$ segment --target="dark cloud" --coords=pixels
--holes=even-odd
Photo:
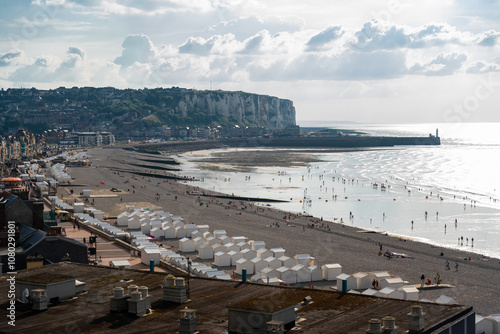
[[[3,67],[11,65],[11,64],[15,59],[20,57],[22,54],[23,53],[19,50],[13,50],[3,54],[0,54],[0,67]]]

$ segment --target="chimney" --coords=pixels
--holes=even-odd
[[[184,278],[180,277],[175,277],[172,275],[168,275],[164,281],[163,292],[163,296],[162,300],[164,301],[171,302],[179,304],[183,304],[188,300],[187,293],[187,289]]]
[[[382,332],[384,334],[397,334],[397,330],[398,328],[399,327],[395,326],[395,318],[390,316],[387,316],[382,319],[383,323]]]
[[[415,334],[422,333],[424,329],[425,326],[424,321],[424,314],[421,306],[419,305],[413,305],[411,308],[411,312],[408,314],[409,318],[408,333],[411,334]]]
[[[369,322],[369,329],[365,332],[368,334],[375,334],[382,333],[381,325],[381,321],[378,319],[371,319]]]
[[[188,309],[187,306],[185,309],[181,310],[180,323],[180,329],[179,334],[192,334],[196,332],[196,310],[192,309]]]
[[[267,322],[267,334],[284,334],[284,323],[283,321],[273,320]]]
[[[110,297],[110,311],[118,311],[116,312],[124,311],[128,309],[128,305],[127,301],[130,297],[130,295],[124,295],[124,289],[120,287],[117,287],[113,289],[113,297]]]
[[[141,291],[142,298],[146,300],[146,309],[151,309],[151,299],[149,294],[148,293],[148,287],[144,286],[142,286],[138,289],[140,293]]]
[[[139,317],[143,316],[146,312],[147,311],[146,306],[146,299],[143,299],[142,296],[141,292],[137,291],[135,291],[131,293],[131,297],[128,301],[128,313],[132,313]]]
[[[33,305],[32,309],[38,311],[47,310],[48,306],[48,298],[45,289],[33,289],[31,292],[32,295]]]

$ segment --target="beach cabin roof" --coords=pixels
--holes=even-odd
[[[442,295],[434,302],[438,303],[445,304],[459,304],[453,298],[443,295]]]
[[[338,281],[339,280],[346,280],[352,277],[351,275],[344,273],[341,274],[336,277]]]

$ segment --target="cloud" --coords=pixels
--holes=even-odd
[[[433,58],[421,63],[418,63],[409,68],[409,73],[414,74],[421,74],[431,76],[451,75],[462,67],[464,62],[467,60],[467,56],[462,53],[450,53],[446,54],[441,52],[437,57]]]
[[[17,59],[22,55],[22,51],[17,49],[4,53],[2,54],[0,54],[0,67],[5,67],[10,65]]]
[[[211,54],[229,54],[241,48],[241,43],[235,40],[234,35],[230,34],[222,35],[217,35],[213,36],[208,39],[207,40],[201,37],[190,37],[186,42],[179,46],[179,52],[182,53],[204,56]]]
[[[330,26],[311,37],[307,43],[307,50],[310,51],[321,50],[325,48],[327,44],[340,38],[344,33],[341,26]]]
[[[149,38],[149,37],[143,34],[134,34],[126,37],[122,45],[123,49],[122,51],[122,55],[118,57],[114,60],[115,63],[122,66],[123,69],[131,65],[135,62],[146,63],[154,59],[156,56],[157,51],[153,43]]]
[[[495,62],[490,63],[483,61],[477,61],[467,66],[466,73],[478,73],[495,72],[499,72],[500,70],[500,64],[494,63]]]
[[[498,43],[497,42],[497,41],[500,35],[500,33],[497,32],[493,30],[490,30],[478,35],[478,44],[482,46],[486,46],[491,47]]]
[[[62,62],[61,67],[62,68],[73,68],[77,66],[83,62],[85,60],[86,56],[84,50],[80,48],[76,47],[69,47],[68,51],[66,52],[67,54],[67,58]]]

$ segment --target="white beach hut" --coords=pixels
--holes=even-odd
[[[167,227],[165,227],[162,229],[164,233],[164,237],[167,239],[171,239],[175,238],[175,229],[171,226]]]
[[[306,282],[311,282],[311,273],[307,267],[301,264],[297,264],[291,268],[290,269],[291,271],[295,271],[296,275],[296,279],[297,283]]]
[[[183,238],[179,240],[179,251],[184,252],[194,252],[195,250],[195,243],[192,239],[188,238]]]
[[[287,284],[295,284],[296,282],[296,273],[295,271],[291,271],[290,268],[286,267],[281,267],[275,270],[280,273],[280,277],[279,278],[285,282]]]
[[[245,258],[249,260],[250,260],[256,257],[256,252],[250,249],[243,249],[245,250],[241,250],[240,252],[243,256]]]
[[[285,282],[282,281],[282,280],[277,277],[263,277],[257,281],[257,283],[271,285],[278,286]]]
[[[149,223],[142,223],[141,226],[141,232],[146,235],[150,235],[150,233],[151,227]]]
[[[204,239],[200,237],[195,237],[197,238],[192,239],[195,244],[195,250],[197,251],[199,250],[199,246],[202,244],[206,244],[205,239]]]
[[[268,258],[273,256],[273,253],[270,251],[264,248],[260,248],[256,250],[257,256],[258,257],[264,259]]]
[[[141,229],[140,228],[140,224],[139,219],[136,218],[138,217],[130,217],[128,221],[128,229],[133,230]]]
[[[254,267],[254,273],[260,272],[263,269],[267,267],[267,262],[260,258],[256,257],[250,260]]]
[[[203,234],[204,232],[208,232],[209,230],[209,225],[197,225],[197,229],[199,232]]]
[[[160,237],[164,237],[164,232],[161,228],[155,227],[150,230],[150,235],[155,239],[160,239]]]
[[[404,286],[396,290],[403,292],[404,298],[405,300],[409,300],[418,301],[419,294],[419,290],[416,287],[412,286]]]
[[[225,246],[218,244],[215,244],[211,245],[214,254],[218,252],[224,252],[225,254],[226,250]]]
[[[241,242],[247,243],[245,242],[247,242],[247,238],[243,236],[234,236],[236,237],[232,237],[232,243],[235,244],[239,244]]]
[[[213,259],[214,253],[213,255],[213,250],[211,246],[205,243],[203,243],[199,245],[198,250],[198,257],[201,259]]]
[[[197,230],[197,225],[195,224],[185,224],[184,227],[186,237],[192,237],[192,233]]]
[[[84,209],[84,203],[79,202],[75,202],[73,205],[73,212],[76,213],[83,213]],[[127,219],[123,222],[121,223],[125,225],[119,225],[122,226],[128,226],[128,216]]]
[[[179,239],[186,237],[185,231],[186,232],[183,227],[178,227],[180,226],[176,227],[175,228],[175,236],[178,240]]]
[[[308,267],[308,269],[311,275],[311,281],[321,281],[322,279],[322,271],[320,267],[315,265],[312,265]]]
[[[212,233],[208,231],[204,231],[206,232],[203,232],[203,238],[205,239],[212,238],[214,237]]]
[[[405,284],[403,280],[399,277],[387,277],[389,278],[384,278],[380,280],[379,279],[379,284],[382,289],[386,287],[390,287],[394,289],[397,289],[401,287]]]
[[[231,258],[231,266],[236,266],[236,261],[242,258],[243,258],[243,256],[240,252],[230,251],[227,253]]]
[[[282,265],[282,266],[290,268],[297,264],[295,260],[296,259],[291,258],[287,256],[282,256],[277,260],[281,261]]]
[[[390,278],[391,277],[389,273],[386,271],[373,271],[375,272],[370,272],[368,273],[372,279],[372,280],[375,279],[379,281],[379,283],[382,279],[386,278]]]
[[[223,235],[219,237],[216,238],[219,239],[222,245],[231,244],[232,244],[232,239],[229,237],[225,235]]]
[[[141,252],[141,262],[149,266],[150,265],[150,261],[153,260],[155,265],[158,265],[160,262],[160,252],[158,248],[144,248]]]
[[[214,230],[214,237],[217,238],[222,237],[220,236],[226,235],[226,231],[224,230]]]
[[[251,249],[251,245],[246,242],[238,242],[236,245],[240,247],[240,251],[244,250],[245,249]]]
[[[298,254],[294,257],[295,259],[297,264],[300,264],[305,266],[314,265],[314,258],[308,254]]]
[[[269,267],[274,268],[276,269],[282,266],[282,262],[279,260],[271,256],[268,257],[263,260],[267,263],[268,268]]]
[[[246,269],[247,271],[247,275],[251,275],[254,274],[253,270],[254,268],[253,263],[248,260],[244,258],[242,258],[236,261],[236,273],[242,275],[242,269]]]
[[[378,290],[373,289],[369,288],[362,292],[363,295],[374,296],[378,293]]]
[[[229,254],[222,252],[218,252],[214,254],[214,264],[217,266],[222,267],[226,267],[231,266],[231,257]]]
[[[342,273],[342,267],[340,264],[336,263],[334,264],[326,264],[322,266],[321,267],[323,275],[323,280],[330,281],[336,280],[336,277]]]
[[[357,281],[356,283],[356,278],[348,274],[342,273],[336,277],[337,283],[337,290],[342,292],[346,292],[353,289],[356,289]]]
[[[191,238],[193,239],[198,237],[202,237],[202,233],[197,230],[192,232],[191,233]]]
[[[119,226],[128,226],[128,221],[129,217],[128,213],[124,212],[120,214],[119,214],[116,219],[118,227]]]
[[[260,272],[263,278],[264,277],[279,277],[281,276],[280,271],[279,273],[276,269],[278,268],[265,267],[267,268],[263,268]]]
[[[452,298],[444,295],[442,295],[434,302],[442,304],[457,304],[459,303]]]
[[[356,278],[357,284],[357,289],[367,289],[371,287],[372,285],[372,281],[373,281],[369,275],[365,272],[356,272],[358,273],[354,273],[352,276]]]
[[[228,243],[223,245],[225,246],[227,252],[232,251],[238,252],[240,251],[240,247],[236,245],[235,245],[232,243]]]
[[[252,250],[257,251],[258,249],[265,248],[265,242],[263,241],[253,241],[252,245],[251,243],[252,249]]]
[[[272,256],[276,258],[279,258],[285,254],[285,249],[284,249],[280,247],[278,248],[271,248],[270,250],[273,254]]]
[[[403,292],[402,292],[390,287],[385,287],[378,291],[378,293],[374,296],[382,297],[398,299],[404,299],[404,295]]]
[[[218,245],[216,244],[220,245],[221,243],[220,239],[213,237],[210,237],[206,238],[206,240],[207,244],[212,245]]]

